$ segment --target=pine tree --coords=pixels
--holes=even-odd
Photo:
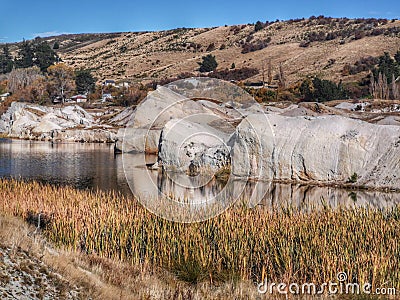
[[[200,65],[199,71],[202,72],[208,72],[213,71],[217,68],[218,64],[214,56],[210,54],[209,54],[206,56],[202,57],[202,62],[198,64]]]
[[[13,59],[9,51],[9,48],[7,44],[3,46],[2,52],[0,55],[0,73],[3,74],[11,72],[13,68],[14,64],[14,63]]]
[[[58,57],[57,55],[47,42],[42,42],[34,46],[34,55],[35,59],[34,64],[38,66],[41,70],[43,72],[45,72],[49,66],[53,65],[57,61]]]
[[[58,56],[46,41],[40,42],[40,40],[36,39],[32,42],[26,41],[24,40],[19,46],[18,53],[18,57],[16,60],[16,68],[26,68],[34,66],[38,66],[43,73],[47,70],[49,66],[53,65],[58,60]]]
[[[310,79],[306,79],[300,87],[300,91],[303,96],[305,101],[314,101],[321,102],[326,101],[343,99],[347,97],[347,94],[343,87],[341,82],[338,84],[328,80],[322,80],[316,76],[311,83]]]
[[[35,64],[33,63],[34,59],[34,53],[33,48],[30,42],[28,41],[23,40],[23,42],[19,45],[18,56],[18,57],[16,61],[16,66],[19,68],[26,68],[31,67]]]
[[[75,82],[78,93],[83,94],[87,94],[94,91],[95,87],[95,80],[91,73],[91,71],[87,69],[81,69],[76,72],[75,77]]]
[[[394,56],[395,59],[398,66],[400,66],[400,50],[398,50]]]
[[[264,28],[264,24],[260,21],[257,21],[255,25],[255,29],[254,27],[255,32],[262,30]]]
[[[378,68],[374,70],[374,74],[375,78],[378,78],[380,73],[381,73],[383,77],[385,77],[388,83],[390,84],[392,79],[392,75],[394,75],[396,79],[400,74],[400,70],[399,66],[394,59],[390,56],[388,52],[385,52],[383,56],[379,57],[379,63]]]

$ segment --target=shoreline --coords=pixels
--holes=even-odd
[[[227,181],[229,176],[233,176],[235,180],[245,180],[256,183],[258,182],[267,183],[294,185],[313,187],[329,188],[342,189],[352,191],[357,191],[378,192],[388,194],[396,194],[400,193],[400,188],[386,187],[388,186],[377,187],[369,186],[362,184],[343,182],[335,182],[307,181],[302,181],[287,179],[269,179],[271,180],[252,178],[253,177],[246,178],[234,175],[235,174],[224,174],[224,177],[218,177],[218,170],[214,175],[215,179],[222,182]],[[121,155],[124,153],[116,148],[116,142],[109,142],[105,141],[101,142],[89,141],[90,142],[82,141],[61,140],[55,141],[13,137],[4,136],[0,135],[0,140],[7,140],[24,141],[54,144],[94,144],[112,146],[113,144],[114,155]],[[143,155],[154,155],[154,153],[143,153]],[[162,172],[161,168],[158,172]]]

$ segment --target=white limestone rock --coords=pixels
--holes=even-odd
[[[248,116],[237,128],[232,157],[232,166],[233,174],[242,177],[254,177],[264,180],[285,180],[327,183],[334,182],[345,183],[354,173],[358,175],[357,184],[372,187],[381,187],[400,188],[400,130],[398,126],[382,126],[338,116],[304,117],[287,117],[276,115],[257,114]]]
[[[231,146],[231,136],[207,124],[201,124],[183,119],[173,119],[166,124],[162,132],[160,143],[160,147],[159,158],[164,168],[191,172],[190,168],[215,170],[220,168],[229,163]]]
[[[7,112],[2,115],[0,119],[0,132],[10,137],[17,138],[37,140],[56,141],[103,142],[114,142],[116,139],[116,129],[101,125],[93,116],[82,108],[76,105],[59,108],[18,102],[13,102]]]
[[[158,152],[161,130],[157,129],[153,130],[149,130],[144,128],[135,128],[129,127],[127,128],[123,128],[118,131],[117,138],[116,147],[117,151],[126,153],[133,152],[137,152],[156,153]]]

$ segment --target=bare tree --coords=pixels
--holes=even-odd
[[[390,99],[390,91],[386,76],[381,73],[379,73],[377,81],[376,82],[372,73],[371,76],[371,80],[370,91],[374,99],[386,99],[386,100]]]
[[[390,98],[390,91],[389,86],[387,81],[387,77],[381,73],[379,75],[378,82],[379,86],[382,91],[382,99],[389,100]]]
[[[394,74],[392,74],[392,92],[393,100],[400,100],[400,92],[398,84],[397,85],[396,80]]]
[[[44,77],[41,73],[40,69],[36,66],[33,67],[20,69],[16,69],[12,70],[8,76],[8,82],[7,86],[8,90],[12,93],[15,93],[29,86],[34,82]]]
[[[262,60],[262,83],[264,89],[265,86],[265,60]]]
[[[373,73],[371,73],[370,76],[370,85],[369,89],[370,93],[374,99],[377,99],[376,86],[375,79]]]
[[[271,58],[269,58],[268,63],[268,85],[271,85],[272,81],[272,62]]]
[[[279,86],[281,89],[285,89],[286,87],[286,80],[283,69],[282,63],[280,63],[279,68],[278,78],[279,82]]]
[[[60,96],[63,103],[66,98],[66,94],[72,91],[75,87],[74,77],[74,73],[73,69],[62,63],[58,63],[60,64],[53,65],[48,68],[48,74],[49,82],[51,90],[51,94],[55,95]]]

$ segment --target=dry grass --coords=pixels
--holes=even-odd
[[[400,48],[400,38],[382,35],[378,36],[371,36],[358,40],[348,41],[343,45],[340,38],[323,42],[315,42],[306,48],[298,47],[303,36],[312,31],[320,31],[329,32],[333,29],[328,25],[324,26],[319,25],[305,26],[306,21],[298,23],[278,22],[256,33],[253,25],[243,25],[236,35],[232,29],[236,26],[222,26],[214,28],[193,29],[143,33],[125,33],[115,37],[113,43],[102,41],[61,54],[63,60],[67,63],[74,63],[74,67],[94,68],[98,79],[112,78],[118,80],[149,81],[155,79],[175,77],[182,72],[195,72],[202,57],[207,54],[206,49],[212,42],[216,47],[210,53],[216,56],[220,69],[230,68],[231,64],[235,62],[236,68],[248,67],[260,69],[260,74],[253,77],[252,80],[262,80],[261,69],[266,60],[272,59],[273,74],[277,73],[280,62],[283,66],[288,84],[296,82],[305,76],[318,74],[332,80],[356,81],[367,73],[342,77],[341,72],[345,64],[353,64],[362,57],[382,55],[384,51],[388,51],[392,54]],[[241,45],[250,34],[254,37],[253,42],[265,40],[268,36],[272,38],[269,46],[261,50],[245,54],[241,53]],[[201,45],[201,51],[196,51],[192,48],[187,49],[187,43],[195,43]],[[378,26],[383,29],[399,25],[400,21]],[[121,47],[125,47],[126,51],[121,52]],[[220,49],[221,45],[225,45],[225,49]],[[350,24],[347,29],[353,30]],[[329,61],[335,61],[330,66]]]
[[[400,207],[385,212],[362,208],[352,210],[344,209],[332,210],[328,208],[322,211],[308,214],[293,211],[289,208],[280,213],[259,208],[250,210],[241,205],[232,208],[222,215],[202,223],[184,224],[169,222],[148,212],[135,201],[114,194],[83,192],[66,187],[62,188],[39,184],[0,180],[0,210],[7,214],[27,218],[29,214],[41,213],[50,220],[42,233],[58,247],[86,254],[101,261],[111,259],[128,263],[132,271],[120,273],[143,274],[163,274],[167,269],[182,282],[187,282],[198,286],[206,283],[235,286],[237,282],[260,282],[265,273],[273,282],[310,282],[321,283],[333,280],[339,271],[345,271],[351,280],[372,283],[375,287],[384,284],[400,288]],[[122,281],[116,271],[106,271],[108,267],[101,264],[104,269],[101,273],[105,281],[120,285]],[[154,286],[170,286],[171,282],[159,282]]]
[[[4,299],[8,299],[6,295],[11,295],[11,291],[2,289],[3,284],[6,288],[8,283],[19,278],[24,278],[25,288],[18,291],[21,298],[25,296],[31,299],[40,299],[45,296],[60,299],[160,299],[242,299],[253,299],[257,297],[257,291],[250,282],[242,282],[236,285],[226,283],[219,286],[212,286],[208,283],[202,283],[196,286],[177,281],[174,276],[165,271],[151,272],[145,268],[137,268],[117,260],[102,258],[96,255],[88,255],[72,251],[58,249],[56,250],[37,232],[35,227],[29,225],[19,218],[0,215],[0,296]],[[15,272],[12,272],[12,266],[2,263],[6,255],[17,265]],[[13,289],[18,290],[18,286]]]

